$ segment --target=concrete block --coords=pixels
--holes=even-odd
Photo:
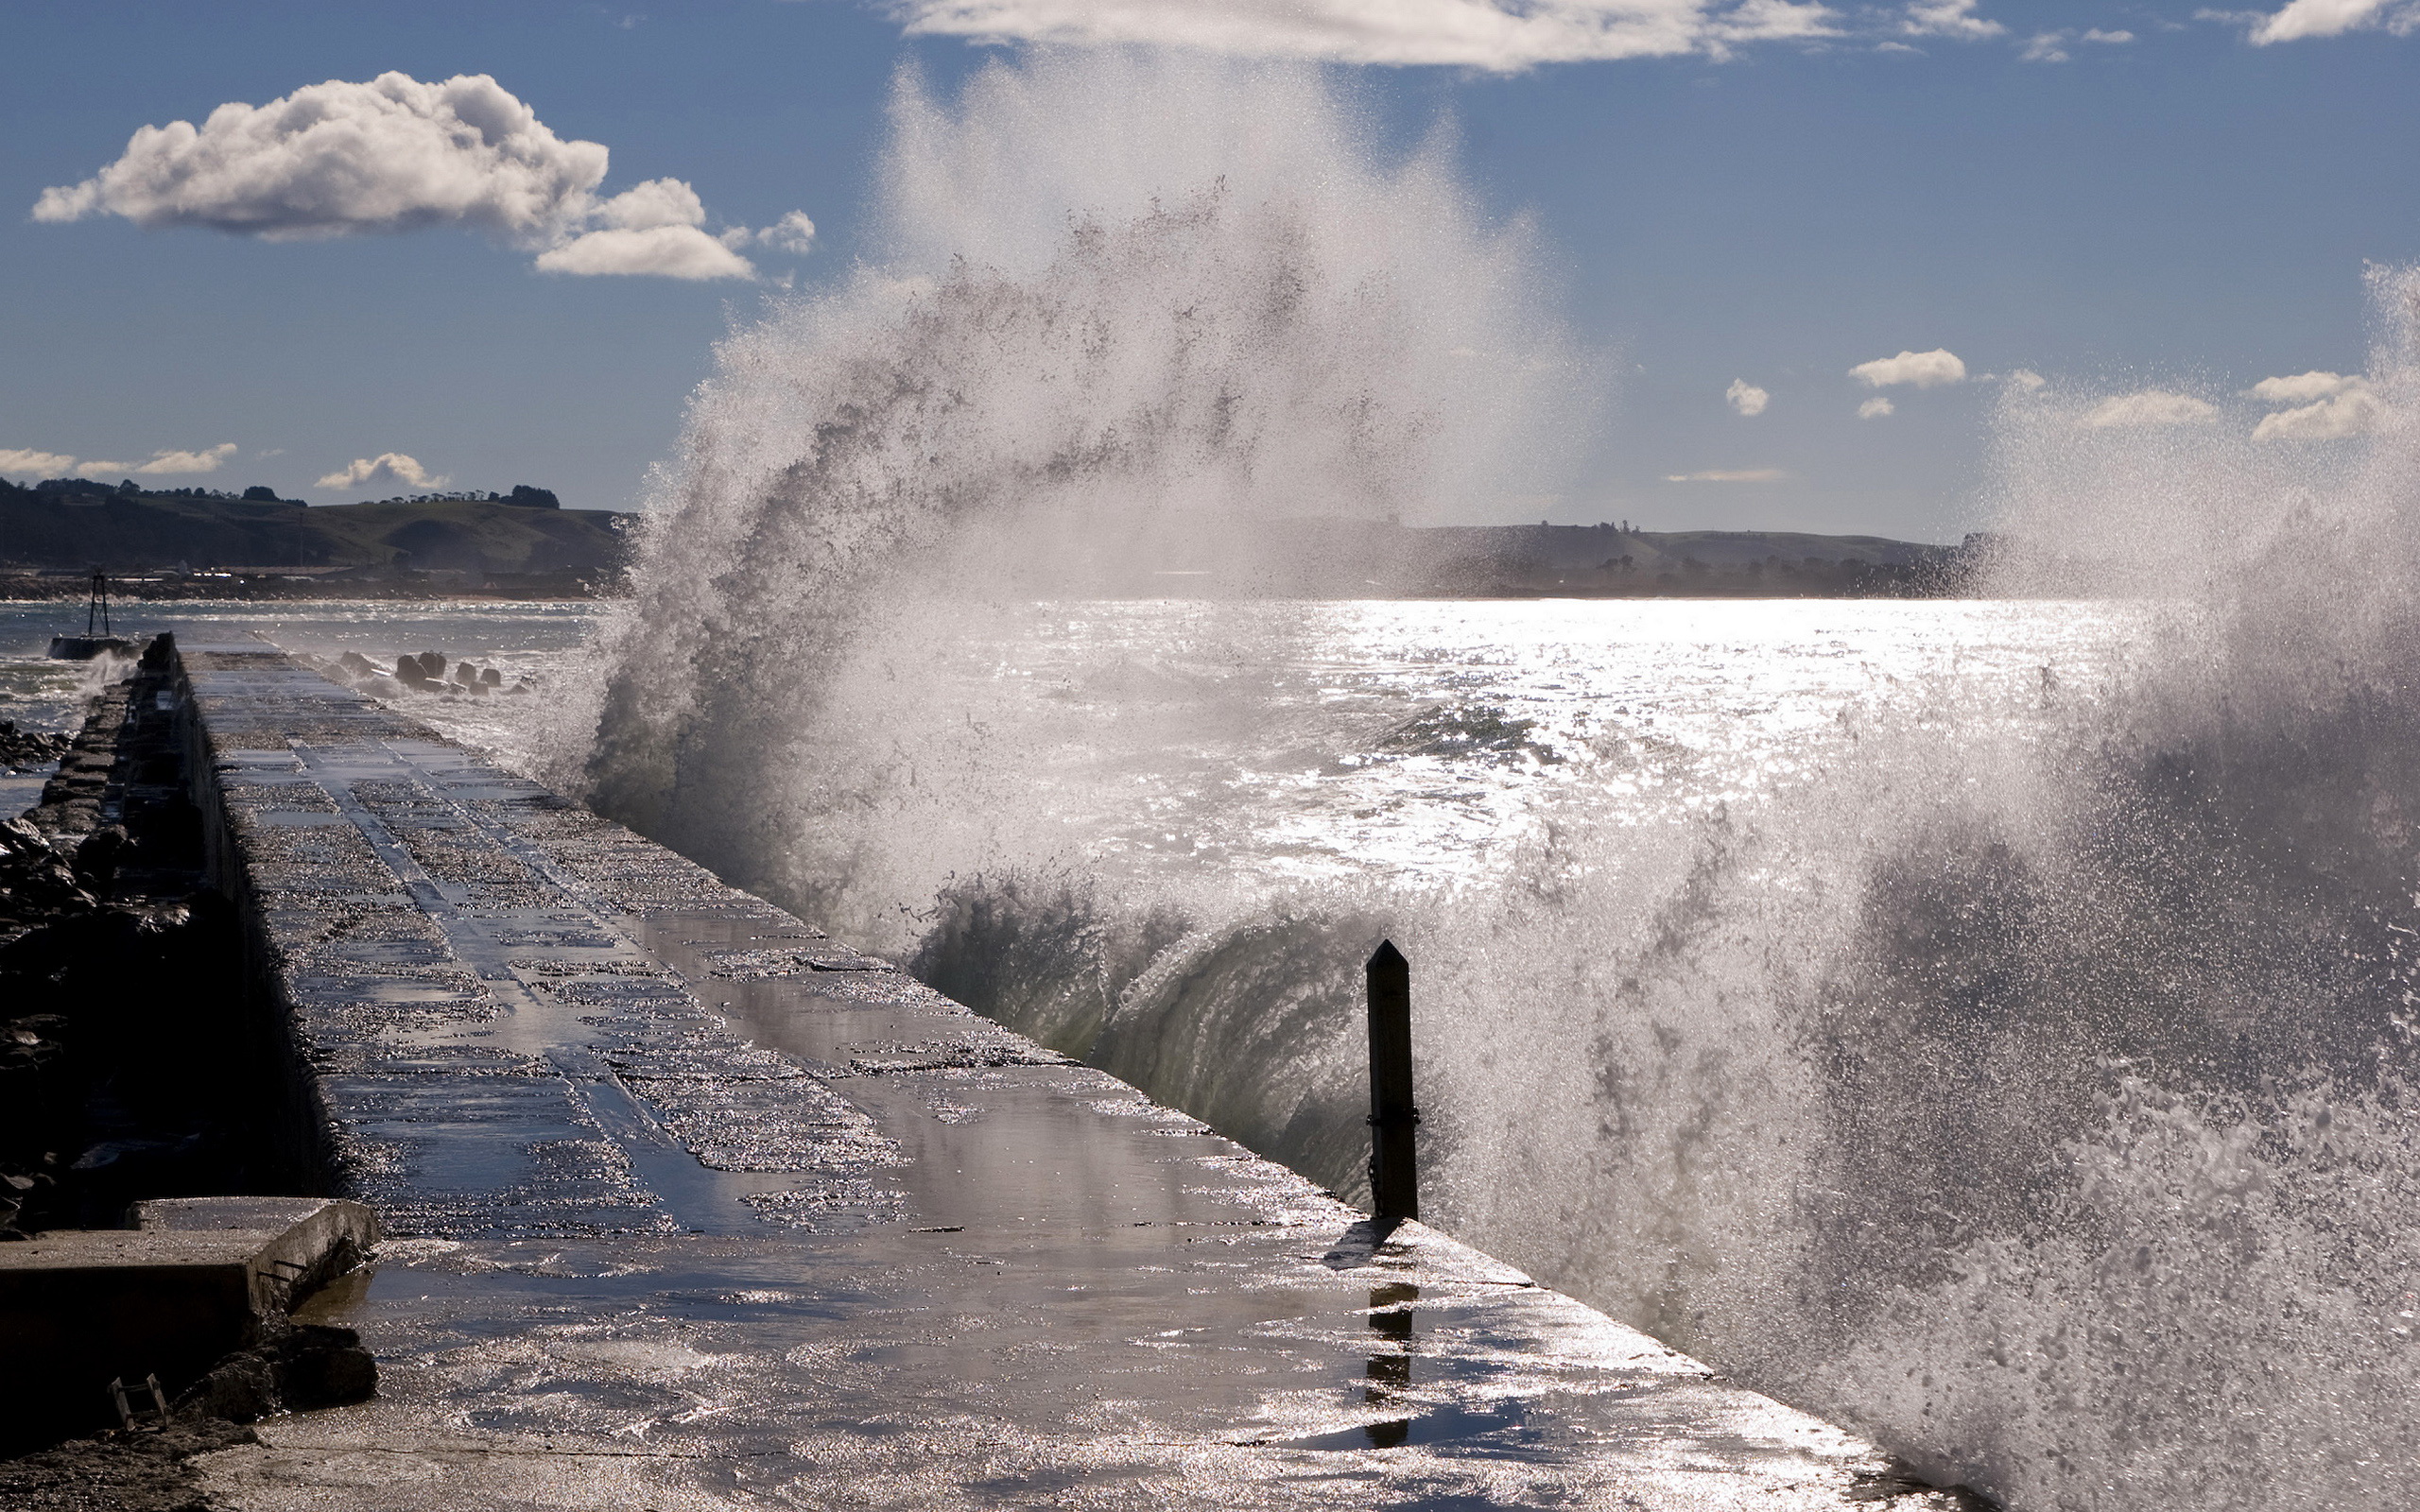
[[[107,1387],[112,1377],[133,1383],[155,1373],[171,1395],[198,1378],[222,1356],[258,1342],[265,1323],[283,1316],[312,1286],[356,1263],[377,1240],[376,1219],[360,1204],[321,1199],[206,1198],[141,1203],[136,1229],[57,1231],[0,1246],[0,1441],[22,1442],[115,1423]]]

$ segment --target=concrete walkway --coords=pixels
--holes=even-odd
[[[1383,1235],[1304,1181],[1107,1075],[1042,1050],[665,850],[251,644],[185,646],[191,705],[217,781],[222,873],[261,922],[264,974],[287,1002],[333,1185],[378,1209],[390,1234],[376,1266],[325,1291],[302,1316],[356,1327],[382,1362],[378,1400],[263,1423],[263,1442],[206,1461],[212,1490],[231,1507],[379,1509],[1402,1505],[1756,1508],[1955,1504],[1895,1482],[1870,1445],[1761,1397],[1417,1224]]]

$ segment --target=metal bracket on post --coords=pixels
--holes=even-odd
[[[1408,961],[1391,941],[1383,941],[1366,965],[1372,1104],[1373,1154],[1370,1170],[1374,1219],[1384,1222],[1419,1218],[1415,1132],[1419,1120],[1413,1094]]]

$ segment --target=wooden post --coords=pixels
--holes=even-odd
[[[1383,941],[1366,965],[1372,1105],[1373,1155],[1370,1172],[1374,1218],[1385,1221],[1419,1218],[1418,1181],[1414,1140],[1419,1118],[1413,1094],[1408,961],[1390,941]]]

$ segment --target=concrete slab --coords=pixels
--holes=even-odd
[[[262,977],[284,1005],[330,1180],[387,1222],[376,1267],[324,1289],[300,1316],[356,1328],[382,1361],[378,1400],[262,1424],[263,1443],[211,1457],[210,1487],[233,1508],[424,1508],[1078,1505],[1779,1507],[1953,1503],[1898,1482],[1873,1445],[1764,1398],[1417,1224],[1381,1234],[1324,1193],[1099,1072],[1046,1052],[619,827],[480,761],[256,644],[185,647],[191,696],[213,770],[223,879],[257,921]]]
[[[39,1423],[65,1430],[115,1424],[107,1384],[114,1378],[133,1384],[155,1373],[172,1396],[227,1353],[256,1344],[268,1321],[285,1315],[294,1300],[331,1275],[350,1268],[377,1242],[375,1217],[358,1204],[322,1199],[223,1198],[143,1203],[139,1229],[57,1231],[0,1246],[0,1414],[20,1434]]]

